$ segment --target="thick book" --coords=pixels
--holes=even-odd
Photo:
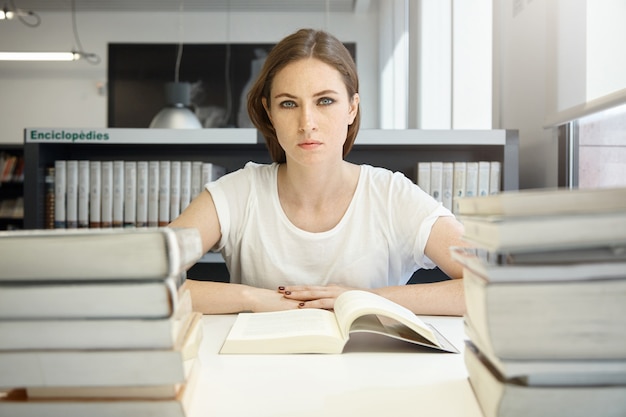
[[[203,255],[202,244],[198,229],[192,228],[164,228],[114,229],[24,230],[0,232],[0,256],[2,263],[0,270],[0,281],[46,281],[61,280],[66,281],[103,280],[164,279],[171,276],[179,276],[180,272],[189,268]]]
[[[590,275],[586,279],[580,276],[573,279],[515,280],[511,277],[500,280],[491,280],[465,267],[463,277],[465,290],[466,318],[472,325],[472,332],[476,338],[482,340],[485,348],[501,358],[518,359],[626,359],[626,304],[623,299],[626,292],[626,270],[622,269],[622,278],[600,278]],[[568,276],[565,270],[562,275]]]
[[[130,318],[155,319],[170,317],[178,303],[177,286],[183,282],[181,277],[169,277],[163,280],[121,281],[89,281],[37,282],[29,281],[0,283],[0,320],[44,320],[49,321],[59,319],[111,319]],[[8,322],[0,321],[0,329]],[[0,341],[1,347],[4,341]]]
[[[440,351],[458,353],[457,349],[444,338],[435,328],[424,323],[409,310],[385,298],[369,292],[353,289],[342,294],[335,301],[334,312],[321,309],[304,309],[257,313],[240,313],[219,352],[223,354],[247,354],[341,353],[349,339],[351,333],[358,332],[374,333],[398,339]]]
[[[626,226],[626,210],[620,211],[592,214],[574,214],[523,216],[510,217],[504,216],[467,216],[459,215],[459,219],[464,227],[463,239],[470,243],[495,252],[527,252],[531,251],[564,249],[601,244],[616,244],[624,241]]]
[[[190,325],[195,317],[189,306],[191,302],[184,302],[176,315],[167,318],[151,319],[90,319],[40,320],[6,320],[0,321],[0,334],[3,338],[0,342],[0,351],[7,350],[74,350],[129,349],[172,349],[179,344],[180,330]]]
[[[185,368],[190,360],[196,358],[202,337],[201,313],[193,313],[194,320],[185,328],[180,330],[185,333],[178,339],[183,342],[170,349],[158,349],[150,348],[128,350],[118,349],[86,350],[24,350],[0,351],[0,389],[24,387],[99,387],[147,385],[161,385],[184,382],[187,372]]]
[[[555,215],[579,213],[597,213],[626,210],[626,187],[606,187],[608,188],[580,189],[550,188],[518,190],[513,190],[483,197],[464,198],[458,200],[456,210],[458,215],[522,216]]]
[[[55,160],[55,188],[54,227],[60,229],[66,228],[66,170],[67,160]]]
[[[89,194],[89,228],[101,228],[101,200],[102,196],[101,192],[102,184],[101,165],[101,161],[91,160],[89,164],[90,191]]]
[[[566,250],[549,250],[515,253],[502,253],[489,251],[483,248],[461,247],[450,247],[452,258],[484,279],[493,283],[522,282],[570,281],[596,279],[621,279],[626,277],[626,240],[614,245],[594,245]]]
[[[157,386],[141,387],[128,386],[124,387],[116,387],[112,390],[100,387],[92,390],[88,387],[80,387],[79,393],[85,393],[85,397],[43,397],[41,391],[35,388],[27,389],[14,389],[5,394],[0,394],[0,415],[15,417],[31,417],[35,416],[58,417],[136,417],[140,416],[183,417],[190,415],[190,410],[199,375],[199,362],[195,359],[189,378],[182,383],[161,387]],[[156,389],[165,389],[168,395],[174,389],[174,396],[169,395],[156,397],[152,394]],[[102,398],[102,391],[106,394],[113,393],[126,393],[124,397]],[[86,396],[91,393],[95,393],[90,397]]]
[[[490,363],[470,342],[464,349],[464,360],[468,373],[470,385],[485,417],[508,417],[553,416],[584,417],[592,416],[605,417],[621,417],[626,415],[626,385],[595,385],[565,386],[557,385],[539,386],[529,385],[518,379],[508,379],[494,369]]]
[[[530,386],[574,386],[597,385],[626,385],[626,359],[596,358],[577,358],[573,359],[552,354],[549,358],[531,358],[513,359],[503,358],[495,354],[474,331],[471,321],[466,318],[464,323],[466,335],[470,338],[465,343],[471,345],[481,353],[495,370],[507,379],[518,381]]]

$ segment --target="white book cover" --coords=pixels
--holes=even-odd
[[[202,190],[202,171],[203,161],[192,161],[191,182],[191,199],[195,198]]]
[[[159,161],[149,161],[148,170],[148,227],[157,227],[159,218],[159,180],[160,174]]]
[[[124,192],[124,227],[135,227],[136,223],[136,213],[137,207],[136,203],[137,195],[137,161],[125,161],[124,166],[125,171],[124,174],[124,185],[125,183]]]
[[[86,160],[79,160],[78,165],[78,228],[89,228],[89,223],[90,189],[90,161]]]
[[[170,191],[171,161],[165,160],[160,162],[159,167],[160,176],[159,177],[159,226],[168,226],[170,219]]]
[[[172,221],[180,215],[181,207],[181,161],[171,161],[170,182],[170,221]]]
[[[489,190],[489,194],[497,194],[500,192],[501,184],[501,163],[498,161],[490,161],[490,177]]]
[[[113,227],[123,227],[124,219],[124,202],[125,184],[124,180],[125,162],[122,160],[115,160],[113,163],[113,199],[112,222]]]
[[[443,184],[443,163],[439,161],[431,161],[430,184],[430,193],[433,198],[438,202],[442,202]]]
[[[93,160],[90,163],[90,192],[89,197],[90,201],[89,216],[89,228],[97,228],[101,227],[101,161]]]
[[[474,197],[478,195],[478,162],[467,162],[466,167],[466,178],[465,197]]]
[[[452,211],[453,186],[454,178],[454,166],[453,162],[443,162],[442,189],[442,200],[443,206]]]
[[[180,209],[181,213],[190,203],[191,199],[191,174],[192,166],[191,161],[181,161],[181,174],[180,197]]]
[[[55,160],[55,203],[54,220],[55,228],[66,228],[66,223],[66,170],[67,160]]]
[[[102,161],[101,166],[101,176],[102,174],[101,183],[101,227],[106,228],[112,227],[113,223],[113,161]]]
[[[480,161],[478,164],[478,196],[485,196],[490,194],[489,190],[490,178],[490,161]]]
[[[431,174],[430,176],[431,170],[431,162],[418,162],[417,167],[417,185],[424,191],[430,195]]]
[[[78,160],[67,160],[66,163],[66,228],[78,228]]]
[[[148,199],[149,177],[149,165],[148,161],[137,161],[137,181],[136,192],[137,196],[136,201],[136,227],[148,227]]]

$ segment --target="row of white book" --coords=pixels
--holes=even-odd
[[[490,195],[499,193],[501,188],[501,163],[497,161],[458,161],[452,162],[430,161],[417,162],[417,185],[454,213],[456,213],[456,202],[459,198]]]
[[[3,255],[3,266],[0,270],[0,415],[15,417],[45,416],[52,417],[130,417],[143,416],[184,417],[188,414],[200,365],[198,351],[202,337],[201,314],[193,312],[190,293],[183,284],[186,269],[203,254],[199,233],[194,229],[148,228],[117,229],[78,229],[26,230],[0,233],[0,251]]]
[[[112,161],[86,160],[56,160],[54,165],[54,228],[115,227],[149,227],[164,226],[176,218],[201,191],[204,185],[221,177],[225,172],[225,168],[209,162],[197,161],[144,161],[116,160]]]
[[[494,196],[466,198],[459,201],[457,216],[465,226],[464,238],[474,246],[453,248],[451,255],[463,265],[466,307],[465,328],[468,339],[464,352],[470,382],[485,417],[566,416],[618,417],[626,415],[626,188],[604,188],[600,189],[552,189],[509,191]]]

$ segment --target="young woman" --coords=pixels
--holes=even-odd
[[[188,280],[195,309],[207,314],[306,308],[332,309],[337,295],[349,289],[369,290],[405,306],[418,314],[462,315],[465,311],[460,266],[451,259],[448,247],[461,244],[462,227],[452,214],[402,174],[366,165],[355,165],[344,160],[356,138],[360,122],[358,83],[355,63],[341,42],[326,32],[304,29],[285,38],[274,47],[248,97],[248,110],[251,120],[264,136],[274,164],[264,165],[252,163],[207,185],[205,189],[170,226],[175,227],[195,227],[200,230],[205,250],[221,250],[230,274],[231,283]],[[454,279],[430,284],[404,285],[416,269],[438,266]]]

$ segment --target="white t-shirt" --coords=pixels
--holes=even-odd
[[[432,226],[439,216],[452,216],[450,212],[401,173],[394,173],[385,169],[362,164],[356,192],[344,216],[333,229],[318,233],[307,232],[294,226],[284,213],[278,197],[277,184],[278,164],[262,165],[250,162],[243,168],[206,185],[214,200],[221,227],[221,239],[214,249],[221,251],[229,271],[231,282],[272,289],[282,285],[325,285],[332,284],[362,288],[374,288],[405,284],[416,269],[436,266],[423,253]]]

